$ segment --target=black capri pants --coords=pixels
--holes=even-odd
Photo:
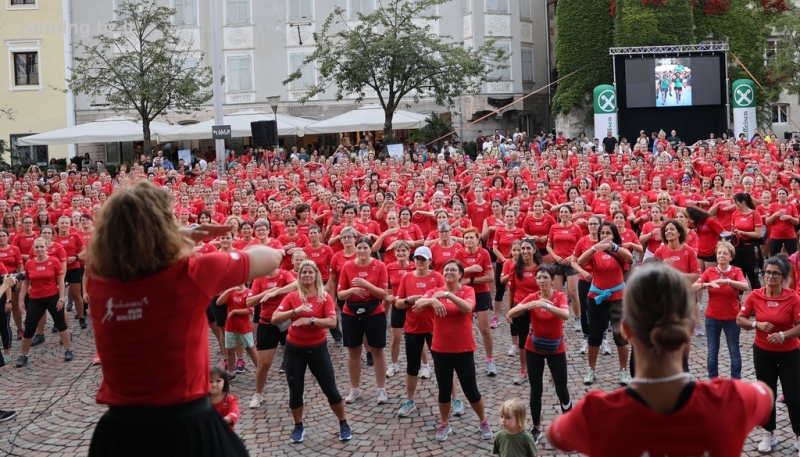
[[[735,250],[735,257],[731,262],[731,264],[738,267],[742,270],[743,274],[748,280],[752,290],[755,290],[761,287],[758,275],[756,271],[758,264],[756,259],[755,248],[754,244],[740,241]]]
[[[580,315],[581,328],[583,335],[588,336],[589,334],[588,307],[588,294],[591,287],[591,283],[579,278],[577,288],[579,299],[581,317]]]
[[[315,347],[297,347],[287,341],[284,357],[286,375],[290,396],[289,405],[291,410],[303,407],[304,380],[306,368],[308,368],[317,381],[321,389],[326,396],[330,405],[336,405],[342,402],[342,398],[337,388],[331,359],[327,347],[327,343],[323,343]]]
[[[781,248],[785,247],[788,255],[791,255],[798,251],[798,240],[794,238],[789,239],[770,239],[768,243],[770,255],[775,255],[781,253]]]
[[[10,349],[12,340],[12,332],[10,324],[12,315],[11,311],[5,312],[5,306],[4,304],[0,306],[0,337],[2,340],[3,349]]]
[[[568,386],[567,359],[566,353],[544,355],[528,351],[526,351],[526,356],[528,371],[528,376],[530,387],[530,405],[531,415],[534,425],[541,425],[541,419],[544,367],[546,363],[549,367],[558,398],[563,412],[567,410],[571,407]]]
[[[622,300],[605,300],[599,305],[596,303],[594,298],[587,298],[588,307],[587,314],[589,325],[588,345],[594,347],[598,347],[602,344],[603,337],[608,328],[609,322],[611,323],[613,337],[616,346],[619,347],[625,346],[629,343],[621,336],[620,326],[622,314]]]
[[[505,293],[507,284],[502,284],[501,280],[503,265],[504,264],[500,262],[496,262],[494,266],[495,293],[494,301],[501,302]]]
[[[425,343],[430,347],[432,343],[432,333],[418,334],[413,334],[405,333],[405,344],[407,363],[406,375],[417,377],[421,366],[421,357],[424,350]]]
[[[512,322],[511,329],[512,336],[518,336],[518,349],[524,349],[526,341],[529,335],[531,322],[529,313],[525,313],[521,315],[512,318]]]
[[[222,329],[224,329],[226,323],[228,311],[228,307],[226,304],[220,305],[215,304],[219,296],[214,296],[216,297],[212,297],[210,304],[210,308],[217,326]]]
[[[482,398],[477,385],[474,357],[474,352],[450,353],[444,353],[438,352],[431,350],[434,363],[434,369],[436,376],[439,389],[438,398],[438,402],[444,404],[450,403],[453,384],[453,373],[458,375],[459,382],[466,397],[470,403],[477,403]]]
[[[57,294],[52,296],[44,298],[29,298],[26,307],[26,313],[24,334],[24,338],[33,338],[39,321],[46,312],[50,314],[58,331],[62,332],[68,329],[65,319],[65,308],[63,305],[60,311],[56,309],[58,303],[59,295]]]
[[[768,385],[777,398],[777,385],[779,379],[782,387],[792,429],[795,435],[800,435],[800,349],[784,352],[769,351],[753,345],[753,363],[757,380],[761,381]],[[763,426],[766,431],[773,432],[776,428],[776,409],[774,403],[768,422]]]

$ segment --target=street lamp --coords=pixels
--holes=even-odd
[[[272,108],[275,119],[277,122],[277,111],[279,104],[280,99],[280,95],[274,95],[276,96],[272,96],[266,97],[268,102],[271,107]]]

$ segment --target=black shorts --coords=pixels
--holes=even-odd
[[[216,324],[216,322],[213,310],[212,311],[212,306],[216,306],[217,305],[209,304],[206,311],[206,315],[208,320],[209,325],[212,324]]]
[[[483,292],[475,294],[476,302],[475,308],[475,312],[489,311],[493,309],[493,305],[492,301],[491,292]]]
[[[346,348],[356,348],[362,346],[365,335],[370,348],[383,349],[386,345],[386,315],[384,311],[374,315],[363,317],[358,317],[342,313],[342,325],[343,343]]]
[[[554,273],[558,276],[562,276],[566,277],[573,276],[577,275],[579,273],[570,265],[564,265],[556,263],[551,264],[555,267],[556,273]]]
[[[219,297],[212,297],[210,305],[211,310],[214,316],[215,322],[218,327],[224,329],[227,318],[227,305],[217,305],[216,302]]]
[[[716,263],[717,261],[715,253],[714,255],[704,256],[697,255],[698,260],[701,260],[707,262],[712,262]]]
[[[70,284],[81,284],[82,278],[82,272],[81,268],[75,268],[66,270],[65,279],[65,283]]]
[[[405,324],[406,316],[407,309],[399,309],[392,305],[390,313],[390,327],[393,329],[403,329]]]
[[[257,329],[257,336],[256,347],[258,351],[277,349],[279,342],[281,346],[285,346],[286,342],[286,338],[288,331],[281,332],[278,327],[272,324],[260,324]]]
[[[255,324],[259,324],[260,318],[261,308],[261,304],[259,303],[254,306],[254,308],[252,316],[252,322]]]

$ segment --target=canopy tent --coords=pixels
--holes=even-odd
[[[24,146],[85,143],[143,141],[143,132],[141,122],[125,116],[115,116],[39,134],[22,137],[17,140],[18,144]],[[180,126],[157,122],[150,122],[151,140],[161,140],[164,133],[180,128]]]
[[[231,136],[235,138],[248,137],[252,136],[251,123],[256,121],[275,120],[274,114],[251,109],[246,109],[230,114],[224,115],[222,125],[231,125]],[[162,137],[165,141],[174,141],[198,139],[212,139],[212,126],[216,125],[214,119],[186,126],[170,132]],[[305,127],[316,121],[280,114],[277,116],[278,126],[278,136],[290,135],[304,136],[307,132]]]
[[[378,105],[370,104],[331,118],[317,122],[307,127],[306,133],[311,134],[339,133],[344,132],[384,130],[385,114],[383,108]],[[396,110],[392,119],[392,126],[394,130],[409,129],[417,129],[425,126],[427,116],[420,114],[402,110]]]

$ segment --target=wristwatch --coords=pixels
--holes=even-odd
[[[449,299],[450,292],[448,290],[444,295],[445,300],[446,299]]]
[[[311,317],[310,320],[311,325],[315,325],[316,318],[315,317]]]

